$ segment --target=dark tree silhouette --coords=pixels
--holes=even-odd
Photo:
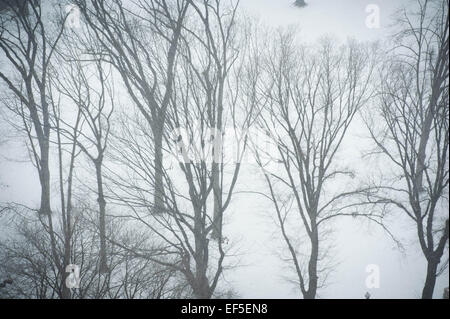
[[[416,12],[403,11],[398,21],[402,31],[395,34],[393,48],[396,53],[388,58],[382,71],[377,115],[368,115],[368,127],[377,150],[393,167],[380,188],[384,193],[374,197],[380,204],[384,203],[403,213],[413,221],[418,243],[427,262],[427,267],[422,298],[432,299],[437,276],[448,266],[448,260],[442,260],[449,237],[449,225],[448,212],[444,204],[448,202],[449,172],[449,13],[448,2],[419,0]]]

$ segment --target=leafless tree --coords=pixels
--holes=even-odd
[[[111,117],[113,113],[115,104],[111,67],[100,60],[102,59],[93,53],[85,54],[95,46],[95,39],[89,38],[89,33],[83,38],[75,33],[65,34],[64,45],[59,49],[60,66],[53,82],[56,88],[65,100],[65,104],[73,104],[76,117],[75,126],[68,121],[61,120],[63,125],[58,127],[58,131],[69,137],[87,157],[93,165],[95,169],[97,198],[99,209],[100,265],[99,272],[104,273],[108,271],[107,263],[105,226],[106,222],[106,204],[102,169],[111,126]],[[66,107],[66,113],[70,113],[70,108]]]
[[[43,21],[41,4],[34,1],[28,0],[25,5],[31,7],[31,13],[27,15],[20,8],[10,5],[10,13],[1,16],[0,37],[0,48],[7,62],[4,66],[13,68],[13,73],[9,70],[1,70],[0,78],[7,86],[12,93],[20,102],[23,107],[23,114],[30,118],[36,139],[30,138],[35,163],[38,170],[41,186],[41,205],[39,212],[47,215],[51,215],[50,200],[49,142],[50,136],[50,106],[47,100],[48,70],[52,56],[63,31],[63,26],[59,27],[56,31]],[[49,33],[56,36],[49,37]]]
[[[324,247],[326,235],[330,229],[328,222],[338,216],[365,216],[380,223],[380,217],[371,213],[360,212],[358,208],[363,204],[358,201],[352,202],[351,198],[369,190],[356,187],[347,187],[344,192],[337,182],[351,184],[354,173],[337,160],[341,145],[358,110],[365,105],[372,94],[370,83],[375,63],[373,48],[353,42],[339,47],[327,38],[312,48],[303,47],[296,44],[295,29],[277,31],[271,40],[272,44],[263,63],[264,74],[258,86],[258,91],[263,107],[258,120],[258,126],[269,141],[269,148],[259,140],[254,147],[257,162],[262,169],[269,190],[264,195],[272,202],[283,239],[289,250],[289,260],[294,266],[298,285],[305,299],[314,299],[318,290],[326,280],[327,272],[322,262],[328,253],[328,248]]]
[[[448,266],[448,261],[441,263],[449,236],[448,212],[443,203],[448,203],[449,165],[449,121],[449,79],[449,21],[448,1],[423,1],[416,2],[417,12],[401,11],[398,21],[402,30],[394,35],[394,47],[382,71],[377,114],[367,118],[368,129],[377,148],[376,153],[382,154],[393,167],[381,188],[384,192],[374,199],[388,203],[397,210],[405,214],[414,222],[418,240],[423,253],[427,261],[427,273],[422,294],[422,298],[432,298],[437,275]],[[443,268],[438,269],[440,263]]]
[[[79,0],[75,1],[80,9],[86,22],[94,33],[101,46],[101,55],[118,70],[133,102],[148,122],[154,138],[155,183],[154,200],[154,211],[163,209],[164,188],[163,183],[163,160],[162,156],[163,140],[163,131],[172,90],[176,52],[184,19],[188,10],[191,0],[185,0],[173,2],[156,0],[144,0],[130,1],[126,6],[122,1],[88,0]]]
[[[52,261],[57,265],[59,274],[63,277],[63,265],[60,261],[57,250],[57,239],[53,227],[50,191],[51,186],[49,162],[52,126],[52,104],[49,100],[49,71],[56,47],[62,36],[64,20],[60,23],[46,23],[40,2],[28,0],[22,3],[22,7],[17,7],[8,2],[10,10],[5,14],[1,16],[0,39],[0,47],[3,54],[2,58],[6,60],[5,67],[0,73],[0,79],[9,88],[10,96],[3,100],[4,104],[18,116],[21,124],[17,126],[27,134],[29,149],[34,164],[38,171],[41,188],[41,199],[38,213],[47,218],[47,234],[50,238],[50,250],[52,254]],[[68,297],[67,289],[61,288],[62,297]],[[23,6],[29,9],[24,11]]]
[[[244,31],[244,36],[237,33],[239,22],[236,16],[237,5],[225,6],[216,1],[204,1],[192,5],[192,14],[188,15],[180,37],[173,87],[176,88],[170,97],[164,140],[167,162],[164,166],[164,210],[162,214],[152,215],[151,194],[152,184],[157,182],[153,165],[153,138],[148,132],[148,124],[139,114],[128,116],[112,144],[114,149],[114,159],[119,167],[127,168],[125,172],[111,176],[117,198],[130,210],[129,219],[144,225],[160,238],[154,248],[160,251],[161,257],[152,260],[183,274],[195,298],[213,298],[224,268],[227,239],[222,233],[223,214],[229,205],[238,176],[242,157],[246,145],[245,136],[241,141],[239,153],[229,161],[224,159],[223,144],[227,137],[231,140],[240,138],[239,132],[251,124],[253,103],[240,93],[241,78],[245,72],[245,41],[250,35]],[[222,135],[229,121],[232,136]],[[145,251],[140,250],[139,255],[145,255]]]
[[[139,259],[125,251],[111,246],[109,250],[109,261],[108,266],[110,270],[107,274],[99,274],[98,269],[98,262],[99,246],[97,242],[98,224],[97,211],[84,203],[80,206],[73,204],[70,260],[79,267],[80,284],[78,288],[71,289],[71,298],[78,299],[93,298],[97,299],[108,298],[118,299],[145,298],[170,298],[183,297],[183,290],[172,271],[155,265],[149,265],[150,261],[146,259]],[[27,208],[15,206],[2,220],[2,229],[10,232],[11,236],[0,243],[0,276],[9,283],[0,289],[0,298],[21,298],[42,299],[61,298],[65,280],[61,281],[58,267],[54,263],[48,262],[54,258],[48,248],[49,244],[48,229],[36,214],[31,214]],[[121,235],[121,241],[127,238],[136,242],[136,238],[130,238],[120,221],[110,221],[107,226],[107,237],[112,240]],[[57,249],[59,255],[62,260],[65,254],[64,236],[58,236]],[[55,229],[57,233],[63,235],[64,231],[62,227]],[[118,232],[118,228],[125,231]],[[137,237],[135,231],[133,237]]]

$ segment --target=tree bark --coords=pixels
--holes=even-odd
[[[98,193],[99,215],[100,249],[99,273],[106,273],[109,271],[107,263],[106,244],[106,202],[104,198],[103,186],[102,179],[102,162],[101,157],[96,163],[97,188]]]
[[[429,259],[427,265],[427,273],[424,287],[422,293],[422,299],[432,299],[436,281],[436,276],[438,264],[438,263],[440,263],[433,259]]]
[[[39,141],[41,157],[39,164],[40,168],[39,175],[41,187],[41,200],[40,204],[39,213],[43,215],[51,215],[50,196],[50,181],[49,158],[49,135],[47,135],[43,141]]]
[[[214,162],[212,165],[212,176],[213,190],[214,202],[213,221],[212,238],[220,240],[222,236],[222,193],[220,185],[220,174],[219,163]]]
[[[220,181],[221,170],[219,165],[221,165],[223,157],[222,155],[223,151],[222,136],[222,127],[224,88],[224,80],[225,76],[224,74],[219,82],[219,87],[217,111],[217,123],[215,123],[213,139],[213,154],[212,177],[214,201],[213,224],[212,238],[219,240],[221,240],[222,236],[222,189]]]
[[[208,280],[205,273],[205,275],[202,274],[201,277],[197,277],[197,284],[194,290],[194,294],[197,299],[211,299],[211,290],[209,286]]]
[[[317,271],[317,265],[319,253],[319,242],[317,229],[313,229],[311,241],[311,253],[309,263],[308,271],[309,279],[308,290],[304,295],[304,299],[315,299],[317,291],[318,280]]]
[[[155,156],[154,160],[155,174],[155,178],[154,210],[156,214],[164,212],[164,196],[163,173],[163,154],[162,150],[163,146],[163,123],[156,123],[157,128],[154,130],[155,148]]]

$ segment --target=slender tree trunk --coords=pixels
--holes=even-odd
[[[164,196],[163,173],[163,150],[162,152],[163,144],[163,123],[156,123],[157,128],[154,130],[155,148],[154,169],[155,167],[155,182],[154,207],[156,213],[162,213],[164,210]]]
[[[436,278],[438,263],[437,261],[433,259],[429,259],[427,265],[427,274],[424,287],[422,293],[422,299],[432,299],[436,281]]]
[[[53,260],[59,273],[60,279],[61,284],[59,292],[60,296],[58,296],[62,299],[69,299],[70,297],[70,292],[66,286],[65,283],[65,272],[64,265],[62,265],[60,261],[60,257],[57,251],[56,240],[53,225],[52,215],[48,213],[47,217],[48,221],[48,232],[50,239],[50,246]]]
[[[51,215],[50,196],[50,182],[49,159],[49,144],[48,140],[40,142],[41,154],[41,158],[39,162],[40,168],[40,173],[41,195],[41,199],[39,213],[45,215]]]
[[[224,85],[224,81],[225,75],[223,75],[219,83],[219,87],[217,111],[217,122],[215,126],[213,138],[213,153],[212,176],[214,201],[213,224],[213,228],[212,237],[220,241],[222,237],[222,224],[223,218],[222,213],[222,189],[220,181],[220,165],[222,165],[223,154],[222,127],[223,107]]]
[[[222,236],[222,210],[221,212],[222,204],[222,196],[220,184],[220,172],[219,163],[214,162],[212,165],[212,176],[213,190],[214,202],[213,221],[212,238],[220,240]]]
[[[106,273],[109,271],[107,263],[106,242],[106,202],[104,196],[102,177],[102,162],[101,157],[95,164],[96,169],[97,183],[98,199],[97,199],[99,206],[99,221],[100,243],[100,249],[99,272],[102,273]]]
[[[419,145],[417,156],[416,173],[416,184],[415,182],[416,191],[419,193],[423,191],[423,173],[426,167],[425,168],[426,153],[426,149],[428,142],[431,130],[432,122],[433,124],[433,119],[434,111],[428,109],[426,115],[423,125],[422,132]]]
[[[49,138],[50,134],[46,128],[49,126],[44,125],[44,138],[39,142],[41,153],[41,158],[39,162],[40,166],[41,197],[39,213],[47,216],[48,222],[48,229],[50,240],[52,256],[55,264],[60,274],[61,284],[60,297],[63,299],[70,299],[70,291],[65,284],[65,270],[64,265],[61,264],[59,255],[57,250],[56,239],[53,224],[50,202],[50,181],[49,158]]]
[[[70,219],[71,203],[72,181],[72,177],[75,157],[76,143],[74,142],[72,146],[70,166],[67,184],[68,184],[67,193],[67,207],[66,204],[64,189],[63,164],[63,157],[61,135],[59,118],[57,116],[56,125],[56,133],[58,144],[59,173],[59,180],[61,203],[61,209],[64,238],[64,253],[62,269],[62,284],[61,299],[71,299],[71,294],[70,289],[65,285],[66,268],[71,262],[71,230]],[[54,108],[54,114],[57,114],[56,110]]]

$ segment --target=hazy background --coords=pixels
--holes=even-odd
[[[387,223],[404,244],[406,249],[403,254],[379,227],[351,219],[335,219],[335,231],[333,235],[334,261],[338,263],[328,281],[328,287],[318,290],[318,298],[364,298],[364,294],[369,291],[373,298],[420,298],[426,271],[426,264],[415,236],[413,223],[399,215],[391,216]],[[224,232],[234,242],[239,253],[235,260],[240,266],[224,273],[225,280],[233,286],[240,298],[299,298],[301,294],[294,289],[293,285],[284,280],[287,270],[276,254],[284,247],[278,236],[279,229],[274,226],[271,216],[272,208],[269,203],[256,195],[240,194],[237,191],[225,218],[226,224]],[[384,0],[380,1],[356,0],[309,0],[304,8],[293,7],[293,0],[241,0],[241,7],[247,14],[258,17],[261,22],[273,26],[285,26],[294,24],[299,26],[301,41],[311,42],[323,35],[335,37],[342,41],[349,37],[364,41],[384,40],[389,33],[394,11],[404,5],[411,5],[415,1],[401,0]],[[24,143],[14,138],[12,129],[7,127],[0,118],[0,201],[10,201],[23,203],[32,206],[38,206],[40,195],[38,177],[35,170],[30,164]],[[354,127],[346,141],[342,156],[349,165],[357,161],[359,170],[369,171],[374,165],[361,159],[360,155],[367,142],[360,127]],[[239,190],[264,188],[264,184],[255,166],[242,169],[239,179]],[[380,289],[366,289],[365,280],[368,274],[364,271],[369,263],[380,266]],[[365,26],[365,20],[368,15],[365,11],[367,4],[377,4],[380,9],[380,29],[370,29]],[[435,298],[440,298],[444,288],[449,285],[448,269],[436,282]],[[354,145],[360,146],[357,150]]]

